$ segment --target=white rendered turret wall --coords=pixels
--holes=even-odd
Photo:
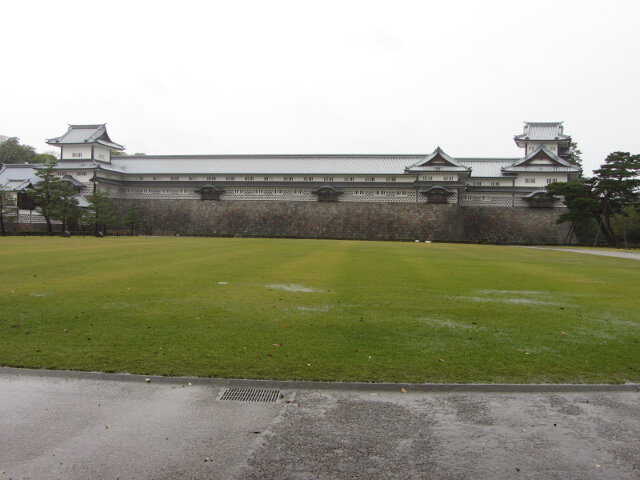
[[[67,159],[71,160],[80,159],[91,159],[92,148],[91,145],[66,145],[62,147],[61,155],[61,159]]]

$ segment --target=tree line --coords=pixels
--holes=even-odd
[[[32,146],[21,144],[18,137],[10,137],[0,143],[0,164],[42,164],[36,174],[41,180],[26,192],[32,203],[32,207],[39,207],[41,213],[45,220],[48,234],[53,234],[52,221],[61,221],[63,232],[70,228],[91,228],[95,234],[104,233],[107,227],[117,224],[120,220],[117,215],[113,203],[108,194],[97,190],[86,197],[90,204],[87,209],[80,208],[76,198],[77,192],[70,183],[62,180],[54,174],[57,159],[54,155],[46,153],[38,154]],[[5,222],[14,220],[12,216],[7,214],[7,209],[12,201],[8,192],[0,190],[0,234],[6,235]],[[136,207],[132,205],[123,220],[125,226],[129,228],[132,234],[142,226],[142,220]]]
[[[57,159],[54,155],[46,153],[38,154],[33,147],[26,145],[21,145],[18,137],[10,137],[0,143],[0,164],[18,164],[29,163],[42,164]]]
[[[78,192],[72,184],[56,175],[55,169],[57,162],[55,158],[46,162],[35,174],[41,179],[26,191],[32,207],[38,207],[45,221],[48,233],[53,234],[53,221],[61,222],[62,233],[72,229],[91,229],[95,235],[105,234],[108,227],[118,224],[120,220],[111,199],[107,193],[96,189],[86,197],[90,204],[86,209],[79,206],[77,198]],[[124,225],[128,227],[132,235],[142,226],[142,219],[135,205],[131,205],[123,221]],[[7,207],[10,201],[9,192],[0,191],[0,229],[2,235],[6,235],[5,221],[13,221],[13,217],[7,215]]]
[[[547,186],[547,194],[551,196],[562,196],[567,209],[558,219],[558,223],[571,222],[568,238],[575,232],[583,241],[595,229],[594,246],[598,244],[600,236],[609,247],[617,248],[620,238],[627,249],[630,243],[640,243],[640,155],[617,151],[608,155],[603,164],[589,177],[582,177],[575,181],[551,184]]]

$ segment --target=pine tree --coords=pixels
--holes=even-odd
[[[10,221],[15,217],[10,216],[8,207],[14,206],[15,204],[10,193],[0,187],[0,232],[2,236],[6,236],[5,222]]]
[[[610,238],[609,245],[613,247],[617,246],[615,235],[611,223],[611,217],[616,213],[621,213],[623,223],[625,219],[624,207],[640,200],[640,154],[633,155],[628,152],[613,152],[605,158],[605,163],[598,169],[594,171],[597,189],[602,205],[602,216],[601,229],[606,238]],[[625,222],[623,225],[623,234],[626,247],[627,242]]]
[[[89,211],[90,209],[89,222],[93,226],[95,235],[98,236],[100,231],[104,234],[107,228],[117,223],[118,219],[113,203],[108,193],[98,190],[92,194],[87,198],[90,202]]]
[[[79,220],[80,215],[80,210],[78,206],[78,201],[75,197],[77,193],[74,187],[69,182],[61,181],[58,190],[58,197],[54,199],[50,212],[52,219],[62,221],[62,231],[67,230],[69,223]]]
[[[53,231],[51,221],[53,216],[55,216],[56,203],[60,196],[60,192],[62,187],[62,181],[56,176],[55,171],[57,160],[54,159],[49,161],[35,173],[41,180],[27,190],[27,194],[33,199],[36,206],[40,207],[41,211],[46,223],[48,233],[52,235]]]
[[[617,239],[611,224],[611,219],[617,212],[621,214],[623,236],[627,245],[627,240],[624,207],[640,201],[640,155],[633,155],[627,152],[614,152],[606,157],[604,162],[591,178],[582,178],[575,182],[559,183],[547,185],[547,190],[550,195],[562,195],[569,211],[559,217],[558,222],[571,221],[572,225],[590,216],[594,218],[608,246],[617,248]]]
[[[131,235],[133,236],[138,229],[142,226],[142,219],[137,208],[135,204],[131,204],[128,209],[127,213],[124,220],[125,225],[130,228]]]
[[[576,142],[571,142],[568,152],[565,158],[569,163],[582,168],[582,157],[581,159],[582,152],[580,151]]]

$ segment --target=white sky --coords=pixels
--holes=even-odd
[[[452,156],[520,156],[512,136],[522,132],[522,121],[562,121],[583,152],[586,174],[614,150],[640,152],[639,122],[640,108],[640,1],[395,1],[156,1],[19,1],[4,2],[1,7],[0,135],[15,136],[42,152],[52,149],[43,140],[66,132],[67,124],[107,123],[111,139],[125,145],[128,151],[161,154],[220,153],[430,153],[438,144]]]

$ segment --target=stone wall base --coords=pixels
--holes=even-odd
[[[540,209],[522,208],[466,207],[444,204],[353,203],[341,202],[227,201],[177,200],[131,200],[117,199],[116,204],[122,219],[131,204],[135,204],[145,224],[143,233],[196,235],[355,239],[378,240],[422,240],[506,243],[562,243],[568,231],[568,224],[556,224],[556,218],[565,210],[560,208]]]

